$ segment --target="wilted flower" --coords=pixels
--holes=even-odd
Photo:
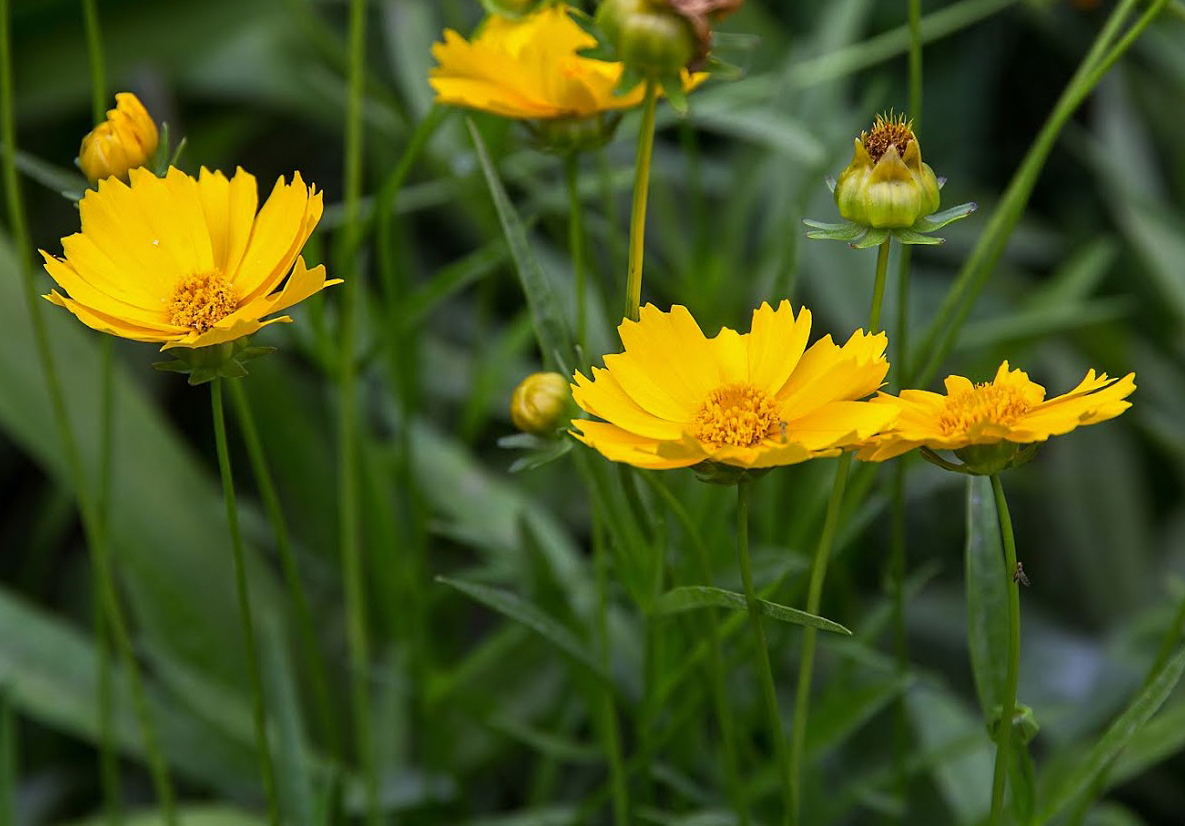
[[[765,304],[753,312],[751,332],[742,335],[725,327],[715,338],[706,338],[686,308],[677,305],[665,313],[651,305],[641,308],[639,321],[626,320],[618,327],[625,352],[604,356],[605,369],[592,368],[593,380],[576,372],[573,396],[580,408],[606,421],[573,420],[576,437],[612,460],[647,468],[676,468],[708,463],[744,469],[767,468],[840,453],[889,425],[897,414],[894,408],[857,401],[878,389],[888,370],[885,335],[856,332],[842,348],[827,336],[808,347],[812,315],[805,308],[795,315],[788,301],[782,301],[776,310]]]
[[[159,138],[156,125],[145,108],[134,94],[124,92],[116,94],[117,107],[107,112],[107,120],[99,124],[83,138],[79,152],[78,163],[83,173],[92,184],[109,177],[115,177],[127,182],[129,170],[146,165],[157,149]]]
[[[567,423],[571,393],[568,381],[564,376],[553,372],[539,372],[527,376],[513,391],[510,407],[511,420],[520,431],[537,435],[544,435]]]
[[[833,191],[843,224],[829,224],[808,220],[804,223],[817,229],[807,234],[811,238],[851,241],[858,248],[878,245],[891,235],[906,244],[939,244],[943,240],[927,234],[975,211],[976,204],[964,204],[938,214],[942,182],[922,159],[920,145],[906,116],[878,115],[871,131],[864,131],[854,142],[853,158],[834,184]]]
[[[870,403],[896,408],[901,414],[891,429],[870,438],[860,447],[859,459],[878,461],[893,458],[915,448],[922,448],[925,455],[948,467],[933,451],[950,450],[965,464],[951,468],[986,476],[1027,460],[1032,455],[1027,447],[1056,435],[1118,416],[1131,405],[1125,398],[1135,390],[1134,373],[1117,380],[1090,370],[1081,383],[1069,393],[1046,400],[1044,387],[1032,382],[1023,370],[1011,370],[1005,360],[992,382],[974,384],[966,378],[953,375],[945,379],[946,395],[921,390],[903,389],[899,398],[882,393]]]

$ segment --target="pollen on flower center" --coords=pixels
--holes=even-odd
[[[944,409],[939,419],[939,424],[944,435],[967,432],[977,425],[990,423],[1004,425],[1012,425],[1030,409],[1031,405],[1024,395],[1020,387],[987,383],[979,383],[972,389],[947,397]]]
[[[167,307],[168,322],[178,326],[188,327],[199,333],[204,333],[236,309],[238,300],[232,286],[218,270],[190,275],[178,284]]]
[[[861,141],[866,151],[874,162],[879,160],[891,145],[895,146],[899,154],[903,155],[910,142],[915,140],[912,128],[912,121],[907,119],[905,115],[882,115],[876,117],[872,130],[861,134]]]
[[[699,440],[720,446],[729,445],[740,447],[751,447],[779,431],[780,425],[774,400],[766,393],[749,384],[736,383],[724,385],[713,390],[701,405],[696,415],[696,428],[695,435]]]

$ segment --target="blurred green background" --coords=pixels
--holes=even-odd
[[[520,286],[460,113],[433,134],[395,202],[394,219],[368,231],[362,261],[363,524],[374,656],[371,688],[385,804],[406,823],[543,824],[603,822],[605,772],[591,711],[597,681],[540,637],[432,579],[443,574],[496,585],[532,600],[591,648],[594,591],[588,498],[569,460],[510,475],[508,399],[516,383],[540,364]],[[1116,421],[1053,440],[1030,465],[1006,475],[1024,571],[1021,696],[1043,726],[1031,746],[1045,790],[1135,693],[1185,590],[1185,141],[1185,6],[1174,1],[1064,129],[1015,232],[944,370],[986,380],[1004,357],[1055,393],[1070,389],[1089,368],[1138,375],[1133,409]],[[875,254],[805,239],[801,218],[835,219],[825,179],[847,164],[853,139],[882,110],[907,108],[905,2],[751,0],[723,26],[722,47],[746,72],[696,91],[687,119],[660,108],[643,300],[687,304],[710,335],[723,324],[745,330],[753,305],[786,297],[815,311],[815,331],[844,337],[866,319]],[[986,812],[991,756],[968,666],[963,568],[965,480],[912,462],[907,476],[909,671],[896,669],[887,617],[888,470],[880,471],[844,530],[822,612],[858,632],[849,640],[823,639],[809,739],[808,824],[977,824]],[[261,822],[243,662],[205,393],[148,366],[160,358],[149,346],[120,341],[111,520],[116,558],[166,748],[184,800],[203,808],[208,826]],[[90,573],[6,230],[0,244],[0,678],[19,720],[16,790],[22,824],[73,822],[100,814]],[[100,1],[111,91],[131,90],[187,144],[181,166],[251,170],[263,189],[296,170],[326,191],[326,214],[305,258],[326,262],[340,220],[345,4],[304,0]],[[926,161],[947,180],[943,204],[978,201],[979,213],[944,230],[946,246],[913,250],[910,338],[916,341],[1112,4],[1023,0],[925,2],[924,106],[916,125]],[[339,295],[297,307],[295,325],[273,325],[259,339],[280,348],[245,380],[279,485],[346,730],[348,673],[336,534],[334,349]],[[80,4],[71,0],[17,0],[13,18],[19,148],[44,165],[23,181],[35,245],[52,252],[77,226],[77,209],[56,192],[89,126],[89,80]],[[303,658],[245,456],[238,475],[289,823],[321,823],[336,806],[357,814],[363,798],[354,771],[335,762],[307,704]],[[476,0],[372,0],[367,16],[366,212],[432,104],[429,49],[446,25],[469,33],[481,15]],[[707,825],[725,805],[708,700],[693,679],[651,721],[667,744],[639,773],[654,790],[645,822]],[[1185,694],[1178,690],[1117,761],[1091,826],[1185,823]],[[614,351],[637,118],[630,115],[602,158],[585,158],[580,179],[594,261],[592,354]],[[561,160],[535,151],[516,124],[475,115],[555,291],[573,307]],[[789,569],[794,575],[775,601],[798,606],[833,467],[824,461],[777,471],[757,487],[754,524],[760,584]],[[92,468],[97,452],[97,335],[46,306],[76,432]],[[731,495],[676,472],[661,478],[688,506],[710,551],[716,583],[735,589]],[[640,708],[639,614],[615,585],[612,670],[630,753]],[[755,680],[741,639],[732,642],[730,694],[744,724],[750,761],[768,752]],[[152,803],[122,682],[117,702],[126,808]],[[784,710],[789,708],[799,630],[770,629]],[[674,675],[703,622],[687,614],[671,619],[662,667]],[[673,583],[697,584],[687,527],[672,521],[667,557]],[[773,800],[772,763],[751,782]],[[884,312],[892,342],[897,311],[893,286]],[[393,296],[380,288],[382,266],[398,273]],[[409,633],[410,603],[423,608]]]

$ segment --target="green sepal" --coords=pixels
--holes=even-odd
[[[509,473],[517,473],[538,468],[559,460],[575,447],[575,439],[563,437],[566,431],[560,427],[555,433],[542,436],[528,433],[517,433],[497,439],[497,446],[506,449],[526,449],[526,454],[514,460],[509,468]]]
[[[852,242],[851,246],[857,249],[864,249],[880,245],[886,241],[890,236],[891,230],[884,228],[875,228],[869,227],[863,237],[857,239]]]
[[[706,460],[691,467],[699,480],[710,484],[729,486],[736,485],[745,480],[756,480],[767,474],[772,468],[744,468]]]
[[[912,229],[907,228],[905,229],[895,229],[891,232],[894,238],[903,244],[932,245],[941,245],[945,243],[945,239],[937,236],[923,234]]]
[[[1012,718],[1013,734],[1018,737],[1020,742],[1026,745],[1032,741],[1040,730],[1040,726],[1031,707],[1017,702],[1015,706]],[[989,736],[994,740],[998,738],[1002,722],[1003,712],[1002,706],[997,706],[993,709],[993,714],[987,725]]]
[[[712,51],[706,59],[703,68],[697,71],[705,71],[727,80],[738,80],[747,73],[745,66],[741,65],[740,60],[743,56],[745,63],[750,63],[761,38],[755,35],[739,33],[713,32]]]
[[[625,65],[619,79],[612,92],[613,95],[618,96],[626,95],[646,80],[645,76],[635,68],[629,65]]]
[[[609,42],[604,32],[596,22],[594,17],[581,10],[569,6],[567,10],[569,16],[582,30],[596,41],[596,45],[577,50],[577,54],[581,57],[608,62],[618,62],[615,50]]]
[[[815,240],[832,240],[850,242],[862,237],[867,231],[867,227],[850,222],[832,223],[819,222],[811,219],[803,219],[803,223],[814,229],[806,234],[807,238]]]
[[[686,115],[689,110],[689,104],[680,74],[663,76],[658,79],[660,86],[671,106],[679,115]]]
[[[187,374],[189,385],[194,386],[210,382],[216,378],[242,378],[249,375],[244,363],[276,351],[274,347],[251,347],[247,336],[233,341],[199,348],[176,347],[168,351],[174,360],[154,363],[152,367],[160,371]]]
[[[909,229],[918,233],[930,233],[942,228],[951,223],[966,217],[976,211],[979,206],[974,202],[968,202],[930,215],[917,220]]]

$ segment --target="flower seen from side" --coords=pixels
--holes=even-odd
[[[511,397],[510,412],[512,422],[520,431],[537,435],[544,435],[567,423],[570,417],[571,392],[567,379],[560,374],[552,372],[538,372],[527,376],[515,389]]]
[[[127,182],[129,170],[147,165],[158,147],[159,139],[157,126],[143,105],[134,94],[124,92],[116,94],[116,108],[107,111],[107,118],[82,139],[77,164],[91,185],[110,176]]]
[[[882,393],[870,403],[891,406],[901,412],[893,427],[867,440],[860,448],[858,458],[875,461],[890,459],[919,447],[927,457],[946,467],[934,451],[952,451],[965,464],[949,468],[976,474],[992,474],[1030,458],[1029,446],[1080,427],[1114,418],[1131,406],[1126,399],[1135,389],[1134,373],[1118,379],[1090,370],[1076,388],[1065,394],[1047,399],[1045,388],[1031,381],[1025,372],[1011,369],[1005,360],[991,382],[975,384],[961,376],[948,376],[945,381],[946,395],[923,390],[905,389],[898,398]]]
[[[749,334],[723,328],[717,336],[707,339],[687,309],[676,304],[666,313],[649,304],[641,309],[639,321],[623,321],[619,329],[625,352],[604,356],[604,369],[593,368],[591,380],[579,372],[574,375],[573,396],[580,408],[604,421],[576,419],[574,436],[612,460],[646,468],[679,468],[708,463],[708,468],[762,469],[840,453],[885,428],[897,415],[894,407],[859,401],[879,388],[888,370],[885,335],[858,331],[841,347],[827,336],[807,347],[812,315],[804,308],[796,315],[787,300],[775,309],[766,304],[754,311]]]
[[[596,19],[616,57],[626,65],[631,77],[629,86],[648,79],[660,81],[665,85],[683,70],[699,71],[707,64],[712,45],[712,24],[740,7],[744,0],[603,0],[598,8]]]
[[[41,251],[45,268],[63,292],[54,290],[45,298],[69,311],[92,329],[134,340],[162,344],[162,349],[210,347],[240,340],[268,324],[292,319],[276,314],[339,280],[327,281],[323,264],[309,270],[299,253],[322,215],[322,195],[295,174],[290,185],[281,177],[259,211],[256,179],[240,168],[232,178],[203,168],[197,180],[172,167],[164,177],[159,179],[146,169],[132,169],[128,185],[114,178],[102,181],[80,201],[81,231],[62,240],[64,254],[60,257]]]
[[[850,241],[857,249],[878,245],[891,236],[906,244],[940,244],[944,240],[929,234],[954,221],[965,217],[977,208],[970,202],[939,213],[941,181],[922,159],[920,144],[906,115],[878,115],[872,129],[855,138],[853,159],[834,182],[833,191],[840,215],[846,222],[837,224],[805,220],[806,225],[815,228],[807,234],[809,238]]]

